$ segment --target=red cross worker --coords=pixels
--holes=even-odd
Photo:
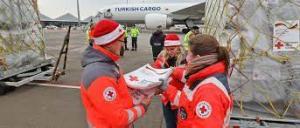
[[[134,105],[131,95],[130,95],[125,81],[123,75],[120,71],[119,66],[115,63],[119,58],[120,49],[125,36],[123,28],[117,23],[115,21],[104,19],[95,24],[92,34],[93,44],[86,49],[83,56],[82,65],[84,69],[82,74],[81,85],[80,91],[83,104],[86,111],[86,115],[88,124],[90,128],[128,128],[132,126],[132,123],[142,116],[146,112],[147,108],[150,103],[150,99],[146,99],[142,101],[142,103],[138,105]],[[133,77],[133,80],[137,80],[137,78]]]
[[[177,128],[229,128],[230,115],[232,111],[233,102],[228,83],[227,81],[228,77],[227,77],[229,65],[229,55],[225,48],[220,46],[216,39],[209,35],[202,34],[196,36],[192,39],[190,41],[189,49],[187,57],[187,65],[185,71],[185,76],[186,81],[184,86],[182,90],[179,89],[173,86],[168,86],[164,94],[171,102],[173,106],[174,105],[178,107],[177,121]],[[177,70],[172,74],[176,74]]]

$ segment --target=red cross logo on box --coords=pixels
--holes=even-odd
[[[276,48],[277,46],[277,49],[281,49],[284,45],[281,41],[278,41],[275,45]]]
[[[128,80],[133,81],[139,81],[137,76],[134,76],[130,75],[129,77],[131,78]]]

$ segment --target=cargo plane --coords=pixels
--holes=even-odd
[[[114,5],[101,9],[95,17],[96,21],[102,18],[107,18],[112,19],[122,24],[126,24],[130,26],[134,24],[145,24],[147,28],[155,28],[160,25],[164,28],[168,28],[176,24],[185,24],[188,28],[195,24],[199,24],[203,21],[200,20],[204,17],[205,11],[204,12],[206,0],[199,0],[198,2],[188,3],[162,3],[140,4],[124,4]]]

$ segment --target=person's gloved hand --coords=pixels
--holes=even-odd
[[[167,79],[160,79],[158,80],[162,82],[159,88],[164,91],[166,90],[169,84],[169,82],[171,78]]]
[[[144,107],[144,108],[146,112],[151,102],[152,98],[153,97],[145,97],[141,102],[140,104]]]
[[[164,91],[162,89],[158,88],[156,88],[154,96],[155,95],[159,95],[163,93]]]

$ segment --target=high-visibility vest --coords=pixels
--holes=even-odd
[[[92,39],[92,35],[91,28],[89,28],[86,32],[86,36],[87,42],[91,41],[89,40]]]
[[[89,28],[86,32],[86,39],[88,43],[90,39],[90,33]]]
[[[135,28],[131,28],[130,35],[131,33],[131,37],[137,37],[139,35],[139,31],[138,28],[134,27]]]
[[[125,32],[125,37],[128,37],[128,30],[126,26],[122,25],[123,28]]]
[[[192,33],[190,30],[184,37],[184,39],[183,46],[185,50],[188,50],[189,45],[189,41],[190,39],[189,38]]]

